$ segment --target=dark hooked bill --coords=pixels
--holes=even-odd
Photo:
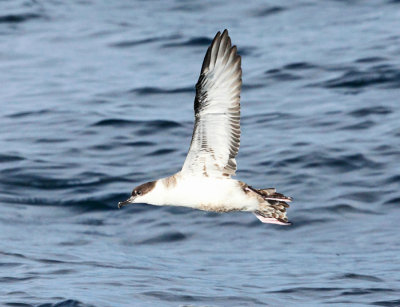
[[[119,209],[126,205],[127,205],[133,202],[134,198],[132,195],[130,198],[125,201],[120,202],[118,203],[118,207]]]

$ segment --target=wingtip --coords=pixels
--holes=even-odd
[[[221,37],[221,33],[219,30],[214,37],[213,41],[211,45],[217,40],[220,35]]]
[[[227,29],[224,29],[222,32],[222,35],[221,32],[221,31],[218,31],[214,37],[213,41],[211,45],[220,37],[221,37],[221,39],[225,37],[229,38],[229,33]]]
[[[236,55],[239,56],[237,53],[237,46],[235,45],[234,44],[231,48],[232,51],[230,52],[233,52],[235,55],[236,57]]]

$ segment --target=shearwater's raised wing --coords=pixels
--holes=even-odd
[[[215,37],[205,56],[199,79],[196,85],[196,95],[194,103],[195,123],[190,149],[182,169],[183,173],[203,174],[205,176],[220,177],[224,176],[228,177],[235,175],[236,167],[235,158],[238,152],[240,143],[240,93],[242,81],[241,58],[237,53],[237,47],[232,45],[227,29],[222,33],[218,32]]]
[[[241,59],[237,52],[236,47],[232,45],[226,29],[222,34],[218,32],[207,51],[196,87],[196,96],[194,104],[195,118],[195,124],[189,152],[181,171],[171,176],[142,184],[134,188],[129,199],[118,204],[119,207],[132,203],[147,203],[160,206],[167,205],[191,207],[196,209],[219,212],[242,211],[252,212],[264,223],[272,223],[285,225],[289,224],[286,214],[287,205],[292,199],[276,192],[275,188],[257,189],[243,182],[230,178],[236,172],[236,165],[235,158],[238,152],[240,141],[240,117]]]

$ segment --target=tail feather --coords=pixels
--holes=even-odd
[[[266,200],[274,201],[279,202],[291,202],[293,199],[282,194],[277,192],[275,188],[260,189],[256,189],[250,186],[246,187],[264,198]],[[289,207],[288,203],[287,205],[286,203],[287,207]]]
[[[276,192],[277,191],[273,188],[268,188],[270,189],[263,189],[257,190],[259,194],[260,194],[267,200],[273,200],[287,202],[291,202],[293,198],[289,197],[288,197],[280,193]]]
[[[259,220],[264,223],[270,223],[284,225],[291,225],[287,218],[286,213],[286,209],[289,208],[289,204],[286,202],[291,202],[292,198],[276,192],[275,188],[261,189],[256,189],[249,186],[248,188],[259,195],[263,197],[267,204],[260,205],[260,209],[253,212]]]
[[[274,188],[267,188],[265,189],[259,189],[258,191],[262,193],[267,195],[271,195],[276,193],[276,189]]]
[[[264,216],[264,213],[260,211],[255,211],[254,214],[262,223],[266,223],[282,225],[291,225],[291,222],[287,221],[287,217],[286,220],[286,221],[282,219],[269,217]]]

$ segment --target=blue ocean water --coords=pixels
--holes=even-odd
[[[0,302],[4,306],[272,306],[305,305],[400,306],[400,166],[400,1],[198,1],[42,1],[14,0],[0,2]],[[215,33],[227,28],[242,57],[243,80],[241,149],[237,158],[238,166],[237,178],[259,188],[274,187],[295,200],[287,214],[294,225],[287,227],[262,224],[253,215],[244,213],[218,214],[179,208],[136,205],[117,210],[117,202],[126,199],[137,184],[174,173],[181,167],[189,146],[193,125],[194,88],[205,52]]]

